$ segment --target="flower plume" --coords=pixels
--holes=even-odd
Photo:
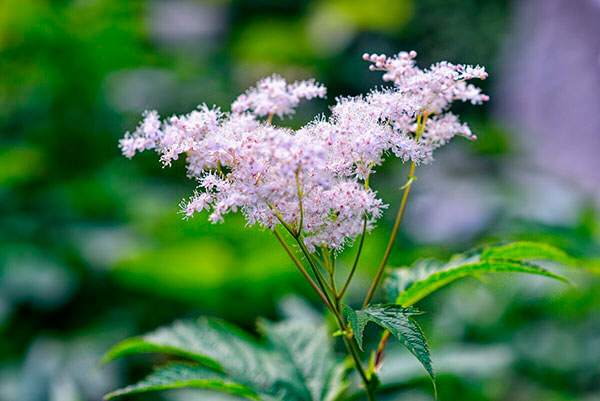
[[[427,163],[432,161],[434,151],[458,135],[475,140],[468,126],[447,110],[455,100],[479,105],[489,98],[467,80],[484,79],[488,76],[483,67],[453,64],[443,61],[424,69],[417,67],[414,52],[401,52],[394,56],[366,54],[362,58],[370,63],[370,70],[383,72],[383,80],[394,86],[374,90],[365,96],[337,98],[328,118],[319,117],[297,130],[271,125],[271,118],[275,115],[281,118],[294,112],[301,99],[325,98],[326,88],[313,80],[288,83],[278,75],[264,78],[234,101],[229,112],[223,112],[217,107],[202,105],[188,114],[171,117],[161,121],[156,111],[145,111],[143,120],[133,133],[126,133],[120,144],[123,154],[131,159],[137,152],[152,149],[157,151],[163,164],[168,166],[182,154],[186,159],[188,176],[199,183],[193,195],[180,206],[185,219],[209,209],[209,220],[215,223],[222,221],[227,213],[241,211],[249,224],[271,229],[283,224],[293,235],[301,236],[310,253],[321,247],[339,251],[362,232],[364,224],[371,231],[386,206],[368,184],[368,178],[388,155],[392,154],[406,162]]]

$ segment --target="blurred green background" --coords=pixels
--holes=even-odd
[[[115,342],[182,318],[207,314],[222,317],[252,330],[257,316],[277,319],[298,305],[288,294],[297,293],[318,304],[270,233],[246,228],[241,216],[230,216],[224,225],[210,225],[203,216],[182,222],[177,204],[194,189],[181,163],[163,170],[152,152],[128,161],[121,157],[116,143],[125,131],[133,129],[144,109],[155,108],[162,115],[185,113],[201,102],[226,107],[238,94],[261,77],[277,72],[289,79],[316,78],[328,87],[329,99],[302,105],[294,119],[280,122],[295,127],[327,109],[336,96],[363,93],[379,83],[380,75],[368,71],[362,52],[388,53],[416,49],[422,66],[441,60],[487,65],[491,78],[482,84],[493,98],[485,107],[455,107],[481,139],[473,144],[457,139],[440,154],[433,165],[422,168],[390,264],[405,265],[420,257],[443,257],[485,242],[516,239],[545,240],[587,261],[588,269],[562,271],[578,284],[571,288],[532,277],[506,276],[485,284],[471,279],[447,288],[419,305],[429,313],[421,320],[430,339],[439,376],[439,400],[600,400],[600,283],[596,259],[600,254],[596,188],[575,183],[577,177],[546,172],[529,162],[529,148],[519,139],[526,136],[497,104],[511,103],[503,92],[512,46],[519,46],[519,21],[528,10],[509,0],[339,0],[295,1],[291,0],[215,1],[0,0],[0,399],[4,401],[52,401],[97,400],[107,391],[138,378],[149,369],[151,358],[136,358],[100,368],[97,360]],[[382,374],[387,389],[381,399],[434,400],[424,372],[402,350],[393,350]],[[390,212],[367,240],[361,269],[349,297],[357,301],[365,291],[394,219]],[[394,210],[406,172],[402,164],[392,160],[379,169],[373,184]],[[136,399],[188,400],[231,399],[206,393],[175,391]],[[540,69],[554,59],[538,53]],[[351,249],[341,259],[352,257]]]

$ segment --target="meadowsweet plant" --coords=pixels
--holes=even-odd
[[[138,352],[161,352],[188,360],[166,365],[141,382],[107,395],[111,397],[135,392],[191,386],[226,391],[251,399],[270,400],[339,400],[356,390],[349,386],[349,365],[357,372],[358,389],[373,401],[380,385],[377,375],[383,363],[386,344],[392,334],[420,361],[436,386],[430,351],[423,333],[413,317],[421,313],[411,305],[442,286],[464,276],[500,271],[523,272],[564,279],[528,261],[536,258],[568,262],[568,257],[560,251],[543,244],[524,242],[493,246],[453,257],[449,262],[422,261],[401,269],[386,269],[418,165],[434,162],[434,152],[457,135],[472,140],[477,139],[468,126],[449,110],[455,100],[478,105],[490,99],[469,81],[488,78],[483,67],[439,62],[425,69],[417,66],[414,51],[392,55],[363,54],[372,71],[381,71],[388,85],[361,96],[337,98],[328,116],[319,116],[296,131],[274,123],[292,114],[300,101],[326,97],[326,87],[312,80],[289,83],[278,75],[265,78],[236,99],[228,112],[204,104],[188,114],[161,119],[156,111],[145,111],[141,124],[119,142],[124,155],[130,158],[140,151],[155,150],[166,167],[182,157],[187,165],[187,176],[198,185],[192,195],[181,203],[181,212],[186,220],[205,210],[211,223],[222,223],[228,213],[242,212],[249,226],[257,225],[272,232],[338,325],[330,332],[291,320],[280,323],[259,322],[259,329],[266,341],[256,341],[220,320],[210,319],[183,322],[119,344],[107,354],[106,360]],[[396,219],[386,248],[360,310],[342,303],[357,268],[366,238],[386,209],[397,209]],[[410,164],[408,177],[397,199],[382,200],[368,179],[389,156]],[[342,282],[336,282],[336,258],[352,244],[356,255]],[[365,349],[363,330],[370,321],[384,329],[378,346],[372,350]],[[343,340],[350,364],[341,363],[332,351],[332,334]],[[371,304],[385,273],[387,302]]]

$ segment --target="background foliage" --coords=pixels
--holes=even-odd
[[[202,102],[224,106],[259,77],[277,72],[289,78],[315,77],[328,86],[330,98],[364,92],[378,83],[379,75],[368,72],[361,53],[417,49],[423,64],[441,59],[490,66],[488,89],[494,97],[495,76],[502,72],[502,49],[511,33],[512,2],[467,0],[277,1],[81,1],[3,0],[0,9],[0,400],[34,401],[94,400],[109,390],[144,376],[151,356],[118,361],[101,370],[96,366],[101,355],[121,338],[146,332],[179,318],[207,315],[228,319],[253,332],[257,315],[273,320],[295,314],[310,315],[316,312],[287,294],[298,293],[311,299],[310,292],[269,233],[245,228],[241,217],[230,217],[225,225],[212,226],[201,217],[185,222],[176,214],[178,200],[193,190],[180,164],[164,171],[150,153],[129,162],[120,157],[116,144],[123,132],[133,128],[143,108],[157,108],[162,114],[181,113]],[[600,400],[600,282],[580,270],[560,271],[578,284],[575,289],[534,277],[508,276],[488,286],[472,279],[460,282],[423,301],[421,309],[433,312],[419,319],[431,342],[440,400]],[[461,112],[480,137],[479,142],[455,144],[432,167],[448,170],[453,177],[436,176],[426,167],[415,186],[422,194],[409,203],[409,221],[390,260],[393,267],[411,263],[419,256],[444,257],[478,244],[510,239],[545,240],[586,261],[585,268],[598,271],[598,221],[595,205],[585,193],[570,201],[571,219],[550,222],[521,213],[527,189],[515,184],[507,170],[523,153],[515,138],[524,135],[494,118],[493,105]],[[431,400],[432,396],[427,376],[407,352],[399,349],[386,362],[382,377],[390,399]],[[493,208],[465,230],[444,235],[444,199],[431,189],[433,182],[450,187],[452,193],[465,193],[462,179],[474,182],[467,193],[476,198],[494,194]],[[391,214],[367,240],[361,272],[349,295],[363,293],[368,275],[374,270],[392,223]],[[394,207],[405,173],[402,165],[391,162],[374,179],[373,184]],[[293,126],[326,109],[327,101],[302,105],[295,120],[285,121]],[[208,399],[209,395],[183,392],[143,395],[148,400]],[[430,232],[410,231],[411,226],[432,214],[436,220]],[[468,197],[459,201],[472,216]],[[365,341],[377,341],[366,328]]]

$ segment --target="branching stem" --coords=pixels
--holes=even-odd
[[[308,261],[311,268],[316,278],[321,291],[324,296],[324,301],[326,305],[330,310],[334,316],[339,329],[344,332],[346,328],[341,312],[338,298],[334,295],[334,300],[330,298],[325,281],[314,261],[312,256],[308,251],[303,241],[301,234],[293,231],[291,227],[285,223],[275,208],[272,207],[280,221],[296,241]],[[354,362],[355,366],[364,385],[369,399],[371,401],[375,400],[370,384],[371,383],[361,363],[357,348],[353,341],[344,335],[344,342]]]
[[[275,229],[273,229],[273,232],[290,257],[298,268],[303,276],[304,276],[315,291],[323,301],[325,303],[327,303],[327,300],[325,296],[307,272],[293,252],[289,247],[279,232]]]
[[[277,218],[287,231],[296,241],[309,264],[317,282],[315,283],[280,235],[275,229],[273,231],[303,275],[310,283],[334,316],[339,329],[346,334],[347,330],[342,314],[340,301],[348,287],[356,269],[363,245],[368,221],[366,216],[364,217],[363,230],[356,257],[348,277],[340,293],[337,293],[335,283],[335,256],[333,262],[327,249],[322,249],[325,268],[329,275],[330,284],[328,284],[322,274],[314,258],[305,246],[302,234],[303,218],[302,192],[299,179],[299,171],[296,171],[296,180],[300,211],[300,222],[297,229],[285,222],[275,207],[267,202],[268,207],[273,210]],[[351,337],[343,335],[344,343],[352,359],[363,384],[369,401],[375,401],[374,387],[362,365],[358,349]],[[368,182],[364,185],[368,187]]]

